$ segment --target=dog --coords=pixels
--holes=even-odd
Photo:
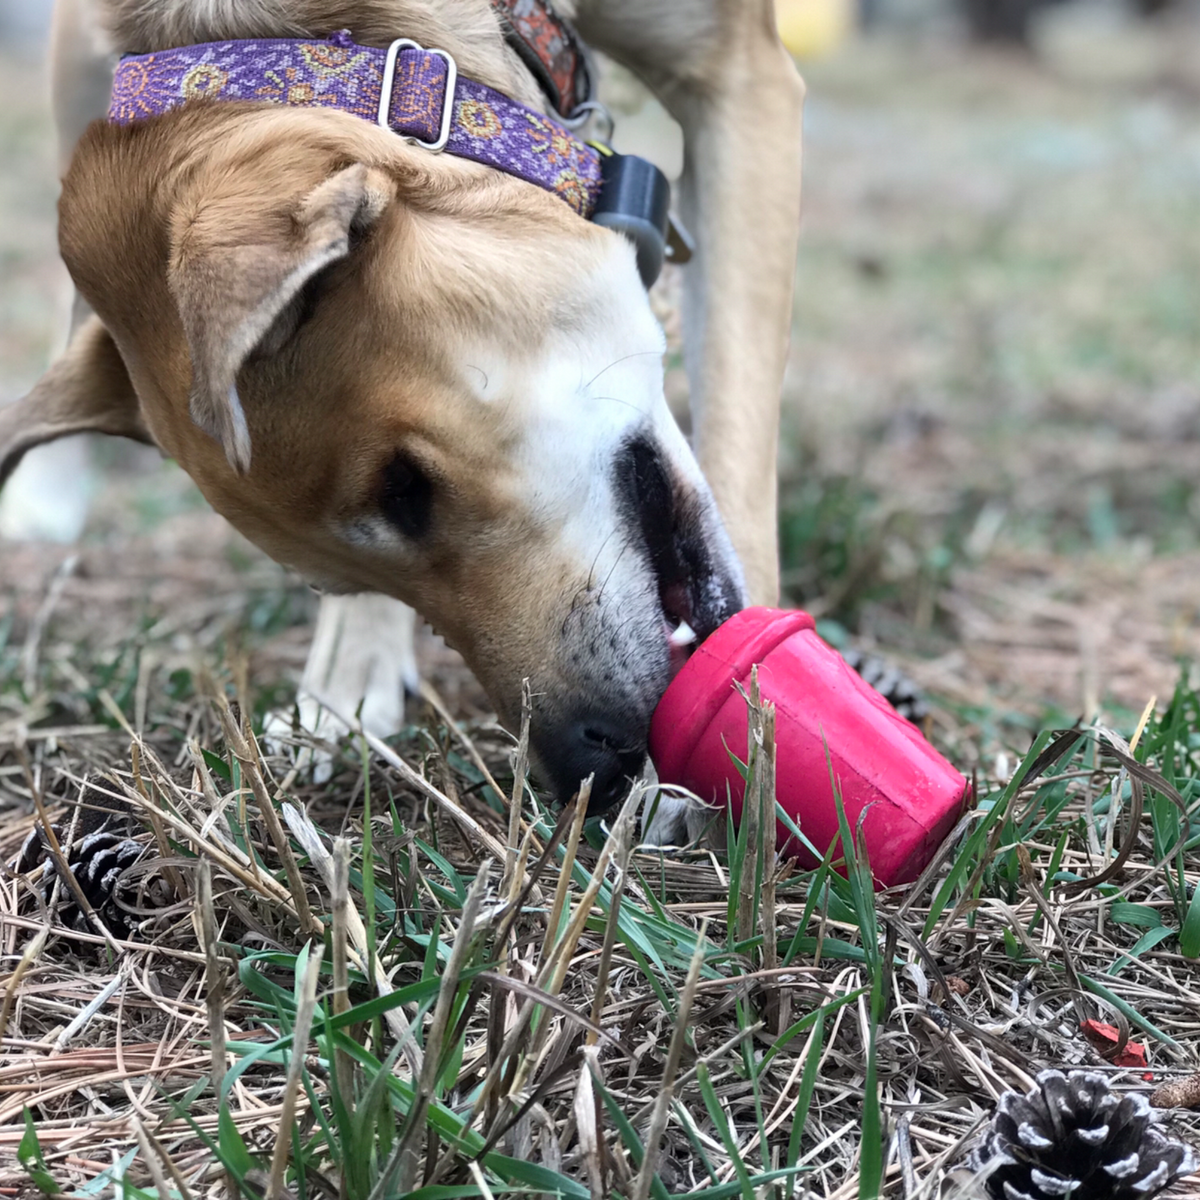
[[[85,430],[150,442],[180,463],[216,510],[276,560],[297,570],[324,593],[303,689],[305,723],[319,725],[321,702],[386,736],[402,724],[405,691],[415,688],[414,609],[463,654],[509,728],[520,722],[523,680],[533,695],[532,750],[541,775],[565,799],[593,774],[593,808],[611,806],[644,763],[650,715],[689,647],[746,604],[777,600],[776,447],[799,221],[803,83],[777,37],[771,0],[554,0],[335,0],[59,0],[52,35],[56,115],[65,157],[59,245],[80,297],[70,346],[25,399],[0,410],[0,482],[30,448]],[[367,114],[302,104],[290,67],[274,73],[278,94],[255,102],[220,103],[201,72],[192,102],[107,122],[113,52],[128,55],[114,95],[177,48],[255,39],[305,39],[327,68],[422,50],[419,62],[482,88],[557,148],[556,105],[537,54],[525,53],[513,27],[541,16],[634,70],[683,127],[686,162],[677,207],[696,244],[685,274],[685,337],[695,449],[670,415],[663,395],[663,336],[648,302],[637,246],[544,187],[361,118]]]

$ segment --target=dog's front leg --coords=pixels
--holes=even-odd
[[[728,47],[717,54],[721,66],[711,86],[677,94],[672,106],[684,129],[686,154],[680,206],[684,221],[696,232],[697,257],[685,270],[685,355],[689,365],[697,456],[744,565],[751,603],[776,604],[779,598],[777,463],[781,392],[788,348],[800,215],[802,82],[776,36],[771,2],[725,4],[735,17]]]
[[[24,540],[76,541],[85,526],[95,481],[89,439],[74,437],[53,443],[32,452],[20,466],[0,499],[0,537]],[[90,122],[104,115],[108,106],[112,77],[110,50],[102,32],[93,0],[58,0],[55,7],[50,48],[53,106],[57,137],[60,174],[65,174],[80,136]],[[86,304],[75,295],[70,326],[72,336],[89,314]]]
[[[403,727],[406,696],[415,694],[419,685],[414,643],[417,617],[412,609],[399,601],[377,594],[335,595],[322,595],[313,640],[298,695],[299,722],[303,730],[329,742],[347,733],[348,723],[360,718],[364,730],[381,738],[393,735]],[[302,757],[303,764],[311,763],[317,782],[323,782],[332,772],[332,756],[323,751]],[[276,742],[291,731],[291,717],[277,713],[267,724],[267,737]]]
[[[685,349],[691,386],[697,455],[745,569],[751,602],[771,604],[778,598],[776,465],[780,396],[787,349],[799,222],[803,84],[777,37],[772,0],[582,0],[577,18],[585,36],[631,68],[651,86],[684,129],[685,165],[679,211],[697,240],[696,256],[685,270]]]

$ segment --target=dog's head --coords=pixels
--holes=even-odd
[[[644,757],[649,718],[681,655],[671,635],[684,622],[702,638],[743,604],[741,574],[694,460],[666,406],[662,385],[663,338],[640,283],[632,248],[616,235],[588,224],[549,194],[473,164],[433,158],[345,114],[199,107],[130,129],[95,126],[80,145],[61,202],[61,244],[74,279],[99,316],[26,403],[45,427],[61,411],[72,430],[90,425],[149,437],[184,466],[216,509],[270,554],[328,590],[383,592],[410,603],[462,652],[508,724],[519,718],[522,679],[529,679],[534,699],[534,748],[543,770],[564,796],[595,771],[598,803],[610,802]],[[10,452],[42,438],[9,431]]]

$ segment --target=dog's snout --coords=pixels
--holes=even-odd
[[[598,717],[586,717],[567,723],[555,733],[545,738],[539,750],[539,758],[559,797],[566,800],[576,793],[585,778],[594,776],[588,810],[593,814],[605,811],[621,800],[631,783],[641,772],[646,756],[644,732],[640,737]]]
[[[562,627],[563,646],[556,669],[547,672],[532,726],[533,748],[540,772],[562,801],[576,795],[584,778],[593,777],[588,812],[601,814],[620,802],[645,766],[650,723],[656,706],[695,645],[743,605],[741,575],[710,495],[681,445],[645,429],[623,443],[616,453],[610,484],[616,504],[619,537],[608,536],[603,544],[612,559],[592,565],[587,586],[574,596]]]

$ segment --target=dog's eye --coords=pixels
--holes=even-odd
[[[385,468],[383,474],[382,506],[385,517],[409,538],[418,539],[429,531],[432,514],[433,484],[430,478],[411,457],[403,453],[397,453]]]

